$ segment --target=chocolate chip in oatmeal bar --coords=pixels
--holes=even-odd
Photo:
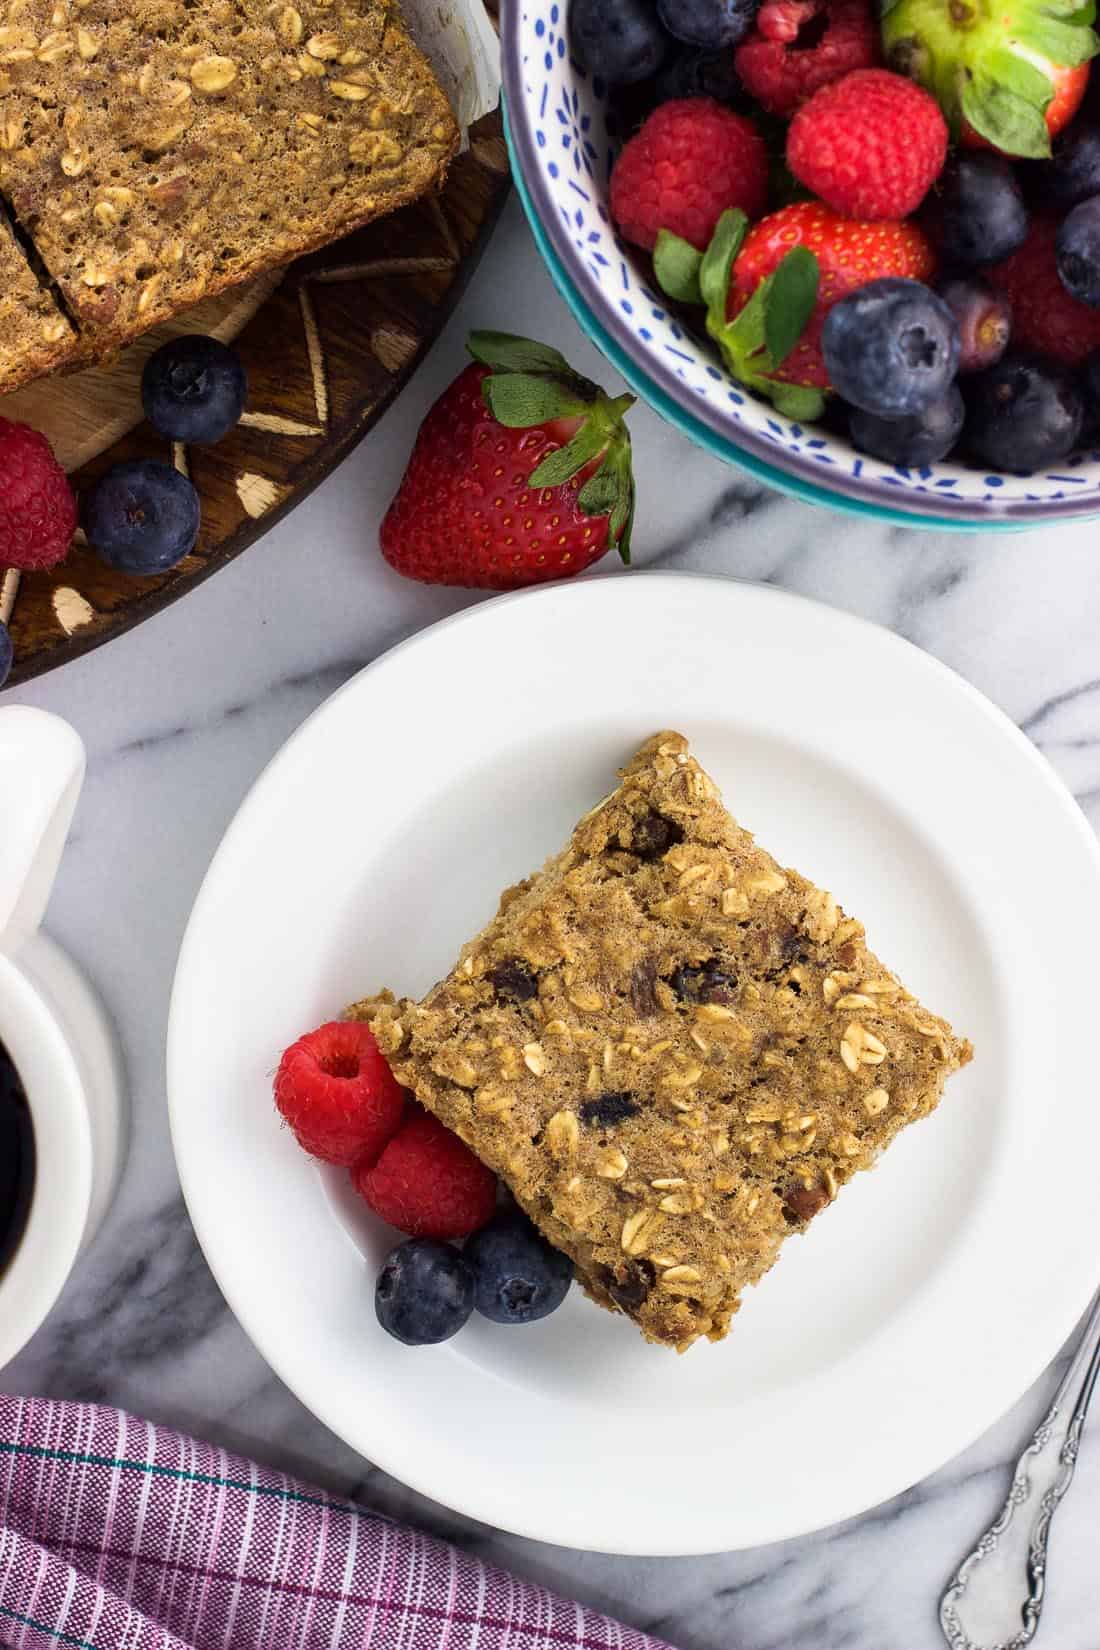
[[[649,740],[622,772],[620,788],[578,824],[568,845],[535,876],[504,895],[496,918],[464,949],[453,971],[418,1004],[382,993],[349,1011],[369,1020],[399,1079],[495,1170],[550,1241],[570,1255],[591,1297],[632,1317],[647,1338],[683,1349],[701,1336],[724,1337],[744,1286],[757,1282],[774,1262],[784,1238],[805,1228],[858,1169],[868,1168],[903,1127],[935,1109],[947,1076],[971,1059],[971,1046],[922,1006],[867,948],[861,923],[845,914],[831,894],[777,864],[732,817],[680,734],[664,732]]]

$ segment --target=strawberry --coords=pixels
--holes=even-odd
[[[1007,296],[1012,306],[1012,345],[1038,351],[1066,364],[1078,364],[1100,347],[1100,310],[1085,305],[1070,295],[1058,274],[1056,259],[1057,222],[1051,218],[1034,217],[1026,240],[1010,257],[982,271],[992,285]]]
[[[380,537],[383,556],[399,573],[425,582],[495,589],[511,589],[577,574],[614,546],[627,563],[635,502],[629,436],[622,419],[636,398],[628,394],[612,399],[597,385],[575,373],[555,349],[507,334],[475,331],[467,342],[474,360],[437,401],[422,424],[402,482],[383,520]]]
[[[983,142],[1007,154],[1039,159],[1051,153],[1051,137],[1072,117],[1084,94],[1089,62],[1100,46],[1091,24],[1095,11],[1091,0],[1076,8],[1072,0],[1005,0],[1005,5],[988,6],[981,0],[883,0],[882,36],[888,66],[920,82],[938,100],[953,137],[971,144]]]
[[[886,276],[900,276],[926,282],[935,270],[935,256],[923,232],[914,223],[866,222],[844,218],[815,201],[790,204],[762,220],[749,231],[735,263],[727,313],[736,318],[794,245],[802,246],[815,255],[820,273],[815,305],[795,345],[776,373],[785,382],[825,389],[829,382],[819,342],[826,315],[835,302],[869,281]]]
[[[734,263],[745,241],[749,222],[742,211],[734,209],[723,213],[707,251],[700,255],[690,243],[662,229],[654,251],[654,270],[659,286],[676,301],[706,306],[706,330],[718,345],[729,372],[754,392],[772,401],[779,410],[796,419],[811,419],[823,412],[823,399],[815,389],[791,384],[779,369],[796,344],[814,310],[818,286],[818,262],[812,251],[798,244],[795,235],[781,250],[750,300],[732,317],[729,308]]]
[[[868,222],[844,218],[814,200],[786,205],[750,228],[743,212],[726,211],[707,250],[701,257],[688,243],[662,230],[653,256],[657,282],[676,302],[705,304],[707,331],[718,345],[730,373],[795,421],[818,418],[824,410],[823,391],[831,387],[820,346],[824,319],[835,302],[868,282],[889,275],[927,281],[937,262],[927,238],[915,224],[884,221]]]
[[[1068,126],[1082,105],[1089,85],[1091,70],[1091,61],[1077,65],[1052,65],[1050,77],[1054,89],[1052,98],[1045,112],[1045,119],[1049,135],[1052,139]]]

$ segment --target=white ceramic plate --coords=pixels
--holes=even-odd
[[[1095,935],[1100,927],[1100,853],[1083,817],[1044,761],[1003,715],[953,674],[890,633],[775,590],[687,576],[639,575],[560,586],[488,603],[423,633],[353,679],[305,724],[257,783],[217,853],[185,935],[168,1036],[172,1128],[184,1191],[201,1243],[234,1312],[277,1372],[323,1421],[363,1454],[427,1495],[505,1529],[579,1547],[656,1555],[719,1550],[784,1538],[856,1513],[913,1483],[965,1446],[1018,1396],[1067,1336],[1095,1285],[1095,1194],[1100,1128],[1096,1091]],[[393,1236],[298,1150],[273,1117],[269,1082],[283,1045],[371,988],[427,989],[494,907],[497,892],[555,850],[641,738],[666,725],[686,731],[735,812],[775,854],[824,884],[865,921],[873,945],[922,997],[973,1039],[978,1054],[934,1118],[907,1131],[874,1173],[859,1177],[748,1297],[727,1342],[674,1356],[573,1292],[560,1313],[523,1331],[472,1321],[450,1345],[412,1351],[385,1337],[373,1318],[373,1271]]]

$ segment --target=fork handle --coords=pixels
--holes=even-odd
[[[1044,1598],[1048,1543],[1051,1520],[1072,1479],[1089,1402],[1100,1371],[1100,1293],[1094,1301],[1074,1356],[1049,1410],[1018,1461],[1008,1496],[999,1514],[955,1572],[940,1602],[940,1624],[951,1650],[1018,1650],[1029,1643],[1037,1629]]]

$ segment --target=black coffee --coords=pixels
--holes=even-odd
[[[23,1087],[13,1062],[4,1047],[0,1044],[0,1275],[12,1258],[23,1235],[32,1201],[35,1179],[35,1147],[30,1115]]]

